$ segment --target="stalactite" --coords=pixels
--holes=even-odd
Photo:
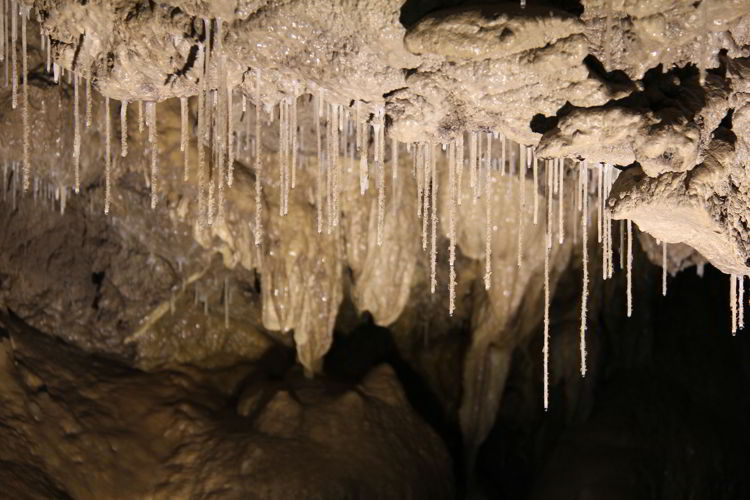
[[[430,191],[431,203],[431,294],[435,292],[437,281],[437,273],[436,269],[437,257],[437,227],[438,219],[437,215],[438,207],[438,200],[437,196],[438,190],[438,181],[436,165],[436,145],[432,142],[429,146],[429,158],[431,178],[431,187]]]
[[[544,321],[543,344],[543,398],[545,412],[549,407],[549,322],[550,311],[549,254],[549,245],[545,243],[544,248]],[[551,242],[551,233],[552,195],[549,184],[547,189],[548,193],[548,209],[546,223],[546,239]]]
[[[585,335],[587,323],[588,276],[588,173],[587,160],[583,160],[580,164],[580,175],[583,195],[582,204],[582,224],[582,247],[583,257],[582,261],[583,271],[583,283],[581,313],[580,338],[581,375],[585,376],[587,371],[586,354],[586,340]]]
[[[384,163],[384,110],[381,106],[376,113],[374,128],[374,151],[377,176],[377,194],[378,198],[377,229],[377,243],[380,247],[383,241],[384,227],[385,186]]]
[[[255,245],[258,246],[262,243],[262,173],[261,148],[262,139],[261,134],[260,109],[261,109],[260,70],[256,69],[255,88],[255,184]]]
[[[737,331],[737,276],[733,274],[729,276],[730,286],[730,294],[729,294],[731,318],[731,331],[732,335],[735,335]]]
[[[232,188],[234,177],[234,164],[236,151],[235,146],[235,142],[233,102],[233,89],[228,83],[226,88],[227,100],[226,108],[227,120],[227,139],[228,143],[227,150],[228,157],[227,162],[227,185]],[[227,72],[226,65],[224,71]],[[225,75],[225,80],[228,78]]]
[[[5,41],[7,37],[6,28],[6,0],[1,0],[0,3],[0,62],[6,61],[6,45]],[[44,50],[44,46],[42,49]]]
[[[197,135],[196,139],[197,157],[198,163],[197,167],[198,199],[198,224],[200,229],[203,230],[207,223],[206,219],[207,207],[206,184],[206,174],[204,145],[205,123],[205,110],[206,90],[205,75],[203,76],[198,94],[197,125]],[[139,115],[141,114],[141,102],[139,102]],[[141,118],[139,117],[139,127],[142,122]]]
[[[334,226],[333,222],[334,218],[333,181],[333,129],[332,104],[325,105],[326,111],[326,189],[327,209],[327,233],[331,235]]]
[[[606,210],[606,202],[605,205],[605,212],[607,243],[606,247],[607,253],[607,278],[612,278],[614,271],[612,233],[612,216],[609,210]],[[611,165],[607,165],[606,178],[605,201],[609,196],[613,181],[614,169]]]
[[[74,175],[74,189],[77,195],[80,190],[80,153],[81,141],[79,103],[79,78],[77,74],[74,78],[74,94],[73,98],[74,116],[74,130],[73,153]]]
[[[667,295],[667,244],[665,240],[662,243],[662,295],[665,296]]]
[[[138,128],[139,134],[142,134],[144,130],[144,105],[143,101],[138,101]]]
[[[596,167],[597,177],[596,197],[597,207],[597,242],[601,244],[602,242],[603,214],[603,176],[604,164],[600,163]]]
[[[297,95],[296,90],[293,96],[292,96],[289,120],[291,140],[291,187],[293,190],[296,186],[296,170],[298,159],[297,160],[298,152],[298,142],[297,119]]]
[[[360,115],[362,114],[361,103],[358,101],[356,105],[357,121],[358,132],[357,137],[357,148],[360,160],[360,194],[364,195],[369,187],[367,158],[368,154],[368,131],[369,129],[365,117]]]
[[[330,163],[331,169],[331,187],[333,199],[333,214],[332,223],[333,227],[338,227],[340,218],[340,174],[341,166],[339,150],[340,142],[340,117],[342,112],[340,104],[334,104],[332,108],[331,142],[332,148]]]
[[[11,0],[11,50],[11,54],[12,78],[11,82],[12,88],[12,109],[16,109],[17,105],[18,83],[17,56],[17,52],[16,48],[18,27],[17,29],[18,7],[18,0]]]
[[[744,329],[744,275],[738,275],[737,277],[738,299],[737,303],[738,311],[738,329]]]
[[[322,89],[317,97],[315,105],[316,109],[316,120],[315,124],[317,148],[317,161],[318,165],[317,180],[317,232],[322,234],[323,224],[323,179],[324,175],[323,168],[323,156],[321,144],[321,135],[320,124],[322,112],[323,101],[323,92]]]
[[[478,136],[477,132],[469,132],[469,169],[470,179],[469,183],[472,190],[474,200],[476,200],[477,194],[477,175],[476,168],[477,162]]]
[[[491,246],[492,228],[491,212],[492,208],[492,203],[491,196],[493,184],[490,158],[491,150],[491,137],[488,133],[487,140],[487,160],[485,163],[485,241],[485,269],[484,280],[485,290],[490,290],[491,286],[491,278],[492,272],[491,268],[492,252]]]
[[[632,313],[632,279],[633,249],[632,241],[633,235],[632,226],[632,222],[629,218],[627,221],[627,317],[631,317]]]
[[[425,143],[419,145],[422,152],[422,163],[420,166],[423,172],[423,213],[422,244],[422,249],[426,251],[428,242],[428,234],[427,230],[428,226],[428,218],[431,198],[430,191],[433,186],[431,185],[430,162],[431,148],[428,148]]]
[[[225,328],[229,328],[230,324],[229,320],[230,312],[230,296],[229,283],[228,278],[225,277],[224,282],[224,324]]]
[[[456,146],[455,142],[451,142],[449,146],[448,156],[449,170],[449,315],[452,316],[455,310],[455,289],[456,283],[455,260],[456,230],[456,198],[457,194],[456,177]],[[487,201],[489,205],[489,198]]]
[[[457,179],[457,190],[456,194],[458,207],[462,205],[462,181],[464,165],[464,141],[463,132],[459,132],[456,142],[456,157]]]
[[[534,154],[534,158],[532,159],[533,179],[534,188],[533,193],[533,221],[534,225],[538,225],[538,210],[539,200],[538,191],[539,187],[538,182],[538,173],[537,160]]]
[[[501,176],[506,176],[506,165],[507,161],[506,154],[506,140],[505,136],[501,134],[500,138],[501,146],[501,155],[500,162]]]
[[[626,258],[625,253],[625,248],[624,237],[625,229],[624,220],[620,220],[619,223],[619,266],[621,270],[625,269],[625,262]]]
[[[187,182],[189,173],[188,154],[188,97],[180,97],[181,111],[181,130],[180,151],[183,152],[184,168],[184,181]]]
[[[391,149],[391,157],[392,175],[393,191],[395,194],[395,188],[398,176],[398,166],[399,144],[396,138],[392,138]],[[395,205],[395,199],[394,202]]]
[[[417,187],[417,201],[416,205],[418,218],[422,216],[423,198],[425,188],[423,164],[423,150],[420,144],[415,144],[415,151],[413,156],[414,160],[415,170],[414,168]]]
[[[288,127],[286,121],[286,102],[283,98],[278,104],[279,128],[279,152],[278,156],[279,194],[279,216],[285,216],[286,195],[287,191],[285,174],[287,154],[287,142],[286,135],[288,131]]]
[[[147,107],[149,126],[149,139],[151,150],[151,207],[153,210],[156,206],[158,198],[158,189],[157,185],[158,177],[158,153],[157,132],[156,109],[156,102],[149,102]]]
[[[525,157],[526,151],[525,146],[520,146],[519,152],[518,175],[519,201],[517,227],[517,264],[519,268],[522,266],[523,246],[523,234],[525,202]]]
[[[576,193],[576,208],[579,212],[582,211],[582,192],[583,178],[579,169],[579,175],[577,180]]]
[[[27,34],[26,36],[27,26],[27,21],[30,7],[22,6],[22,13],[21,28],[22,36],[22,64],[23,80],[22,103],[23,139],[23,160],[24,164],[23,175],[23,192],[27,192],[30,185],[31,168],[30,157],[30,134],[29,111],[28,80]]]
[[[4,86],[7,88],[9,85],[9,60],[11,59],[10,48],[10,44],[8,40],[9,30],[8,24],[8,20],[10,5],[9,6],[10,0],[3,0],[3,16],[5,20],[4,49],[5,56],[4,57],[5,62],[4,67]]]
[[[609,272],[608,253],[608,233],[607,229],[608,223],[608,219],[604,201],[606,199],[607,193],[608,166],[605,164],[600,164],[601,169],[600,178],[601,188],[599,200],[599,209],[601,213],[601,223],[602,227],[601,232],[601,245],[602,267],[602,279],[607,280]]]
[[[559,183],[559,244],[562,245],[564,241],[564,232],[565,234],[564,225],[564,172],[565,174],[564,165],[564,160],[558,157],[557,162],[559,173],[558,175]]]
[[[121,140],[121,157],[126,157],[128,153],[128,141],[127,112],[128,101],[122,101],[120,109],[120,118]]]
[[[105,178],[106,176],[105,185],[105,196],[104,213],[108,215],[111,202],[111,130],[110,107],[110,100],[108,96],[105,96],[105,107],[104,111],[105,117]],[[152,181],[152,188],[153,186],[153,179]]]

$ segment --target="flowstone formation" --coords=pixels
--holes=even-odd
[[[549,408],[549,389],[560,377],[550,359],[550,305],[560,276],[571,266],[581,266],[578,353],[581,376],[587,375],[588,291],[621,271],[626,275],[624,318],[639,305],[632,292],[634,242],[642,240],[649,256],[663,267],[662,292],[668,293],[668,273],[708,262],[730,275],[732,334],[744,326],[744,277],[750,270],[746,160],[750,151],[750,5],[746,0],[566,1],[429,6],[389,0],[363,2],[299,1],[140,1],[3,0],[0,28],[4,76],[1,129],[3,253],[0,302],[32,326],[88,349],[127,359],[141,369],[152,370],[187,364],[215,368],[259,357],[274,345],[292,346],[309,377],[320,373],[346,303],[406,338],[428,323],[433,338],[463,326],[471,332],[461,364],[461,392],[443,404],[456,406],[469,462],[494,423],[514,348],[543,324],[543,406]],[[23,214],[30,209],[46,214],[29,222]],[[82,274],[89,282],[69,288],[69,282]]]

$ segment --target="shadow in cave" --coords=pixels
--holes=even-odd
[[[630,500],[704,498],[734,500],[750,498],[750,459],[746,451],[750,445],[750,396],[745,388],[750,382],[750,330],[731,336],[727,276],[708,265],[702,279],[692,267],[670,279],[667,297],[660,296],[661,269],[650,264],[639,250],[636,255],[635,310],[630,320],[621,313],[624,273],[598,286],[594,300],[600,308],[590,322],[587,335],[598,344],[590,359],[595,367],[584,380],[573,376],[579,357],[562,352],[576,348],[575,342],[558,342],[562,336],[575,334],[575,324],[561,325],[552,344],[551,405],[547,414],[542,409],[540,334],[516,351],[496,424],[480,451],[478,470],[485,499],[559,499],[600,498]]]
[[[361,381],[372,368],[383,363],[389,364],[394,370],[404,390],[405,395],[411,406],[422,418],[443,440],[453,459],[454,476],[457,483],[457,491],[461,491],[465,483],[462,453],[463,449],[460,430],[456,422],[450,420],[443,409],[438,398],[432,391],[425,380],[401,357],[390,330],[376,325],[371,315],[366,311],[356,326],[347,334],[336,333],[331,348],[324,359],[324,371],[326,375],[337,381],[348,384],[355,384]]]

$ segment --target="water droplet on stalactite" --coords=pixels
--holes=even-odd
[[[632,311],[632,275],[633,253],[633,248],[632,241],[633,235],[632,226],[632,222],[629,218],[627,221],[627,317],[631,317]]]
[[[730,286],[730,291],[729,298],[730,302],[731,322],[731,331],[732,335],[735,335],[737,330],[737,276],[733,274],[729,276]]]
[[[120,109],[120,118],[121,140],[121,157],[126,157],[128,153],[128,142],[127,111],[128,101],[122,101]]]
[[[522,265],[523,249],[523,230],[524,222],[525,200],[525,170],[527,150],[525,146],[519,145],[518,182],[519,194],[519,198],[517,228],[517,265],[520,269]]]
[[[149,139],[151,150],[151,208],[154,209],[157,203],[158,197],[157,181],[158,175],[158,153],[157,132],[156,109],[156,102],[148,102],[147,106],[149,134]]]
[[[522,9],[525,9],[526,5],[526,0],[520,0],[520,5]]]
[[[585,376],[587,371],[586,358],[586,340],[585,336],[587,320],[588,276],[588,216],[588,169],[586,160],[583,160],[580,164],[579,176],[583,193],[581,222],[582,230],[582,251],[583,283],[581,313],[580,338],[581,375]]]
[[[104,110],[105,120],[105,196],[104,213],[108,215],[111,201],[111,131],[110,108],[110,101],[109,97],[105,97],[105,108]],[[152,188],[153,186],[153,179],[152,181]]]
[[[78,194],[80,190],[80,154],[81,140],[79,102],[79,76],[75,74],[74,81],[74,94],[73,98],[74,116],[74,132],[73,153],[74,175],[74,191]]]
[[[452,316],[455,309],[455,288],[456,284],[455,261],[456,227],[456,198],[457,194],[456,177],[456,147],[455,142],[451,142],[448,149],[449,177],[449,315]],[[489,205],[489,197],[487,201]]]
[[[667,291],[667,244],[665,240],[662,243],[662,295],[666,297]]]
[[[256,209],[255,214],[255,243],[257,247],[262,243],[262,173],[261,150],[261,128],[260,113],[261,103],[260,80],[260,70],[256,70],[255,108],[255,144],[256,148],[255,153],[255,205]]]
[[[28,75],[27,46],[26,25],[30,7],[22,7],[22,20],[21,24],[22,40],[22,69],[23,75],[22,110],[23,132],[23,160],[24,164],[23,171],[23,192],[28,191],[30,183],[30,174],[31,170],[29,145],[30,139],[29,106],[28,97]]]
[[[184,166],[184,181],[188,181],[188,104],[188,97],[180,97],[181,111],[181,130],[180,151],[183,152]]]
[[[437,249],[437,225],[438,219],[437,215],[438,207],[438,200],[437,196],[438,188],[438,182],[436,164],[436,147],[433,142],[429,147],[431,182],[430,196],[431,198],[431,294],[435,292],[437,282],[436,275]]]
[[[18,83],[17,57],[16,53],[17,31],[18,5],[17,0],[11,0],[11,47],[12,83],[12,109],[16,109],[17,105]]]

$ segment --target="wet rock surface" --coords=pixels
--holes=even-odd
[[[176,372],[140,372],[109,359],[92,356],[25,326],[18,318],[2,316],[0,417],[2,421],[4,492],[16,498],[32,498],[39,494],[47,498],[313,498],[452,498],[453,486],[449,458],[440,440],[411,409],[392,370],[384,364],[370,371],[358,385],[349,386],[305,379],[298,370],[286,371],[289,366],[283,355],[220,377],[198,377]],[[223,386],[211,385],[221,379]]]

